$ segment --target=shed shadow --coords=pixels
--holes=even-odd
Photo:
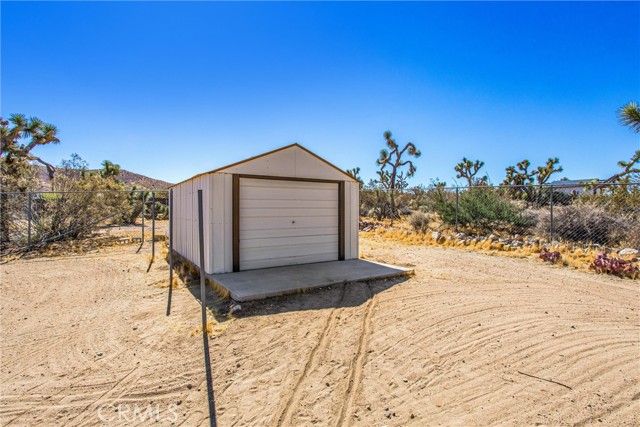
[[[267,316],[291,312],[339,308],[356,307],[364,304],[376,295],[404,282],[410,280],[411,276],[399,276],[391,278],[350,282],[313,289],[298,293],[239,303],[241,309],[232,315],[237,318],[245,318],[257,316]]]

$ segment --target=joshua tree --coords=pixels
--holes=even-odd
[[[558,165],[560,159],[556,158],[549,158],[545,166],[540,166],[531,174],[536,176],[536,180],[538,185],[543,185],[547,182],[551,175],[557,172],[562,172],[563,168]]]
[[[34,117],[28,119],[22,114],[13,114],[7,121],[0,116],[0,182],[2,191],[26,191],[34,185],[37,180],[35,171],[30,162],[35,161],[46,166],[50,178],[53,178],[55,168],[50,164],[30,152],[37,146],[60,142],[56,136],[57,130],[54,125],[47,124]],[[9,219],[12,213],[12,209],[17,207],[10,205],[8,195],[4,192],[0,198],[0,242],[9,242]]]
[[[360,175],[360,167],[355,167],[352,169],[347,169],[346,172],[349,175],[353,178],[358,181],[360,190],[364,186],[364,182],[362,179]]]
[[[103,169],[99,171],[102,178],[109,178],[111,177],[115,179],[115,178],[120,172],[120,165],[112,163],[112,162],[108,160],[104,160],[102,163]]]
[[[52,165],[31,153],[35,147],[52,143],[56,144],[60,142],[57,136],[57,129],[54,125],[45,123],[36,117],[27,118],[24,114],[12,114],[8,120],[3,120],[0,116],[1,156],[6,158],[9,163],[15,158],[31,161],[35,161],[44,165],[47,169],[50,179],[53,179],[55,169]],[[28,140],[28,142],[20,143],[21,140]]]
[[[513,166],[506,167],[506,176],[503,182],[504,185],[522,186],[523,185],[532,184],[534,180],[534,173],[529,172],[530,162],[526,159]]]
[[[619,121],[624,125],[629,127],[636,133],[640,133],[640,107],[638,103],[633,101],[631,101],[620,108],[618,112],[619,117]]]
[[[406,179],[414,175],[416,168],[411,160],[403,160],[402,157],[405,153],[416,158],[420,157],[421,153],[412,142],[408,142],[401,150],[390,131],[385,131],[384,136],[387,148],[380,150],[380,156],[375,163],[380,167],[379,175],[381,182],[386,189],[390,191],[390,211],[393,216],[396,212],[394,191],[400,187],[396,185],[400,182],[406,182]],[[406,175],[399,170],[405,166],[409,166]]]
[[[475,177],[484,165],[484,161],[477,160],[473,162],[465,157],[463,157],[462,161],[454,167],[455,171],[458,172],[456,176],[458,178],[466,178],[469,188],[475,185],[486,184],[489,178],[485,175],[476,179]]]
[[[623,180],[627,180],[634,175],[640,174],[640,168],[635,166],[640,162],[640,150],[637,150],[628,162],[623,161],[619,161],[618,164],[623,170],[607,179],[600,185],[595,188],[602,188],[604,184],[619,182]],[[640,107],[637,102],[630,101],[629,103],[620,108],[618,112],[620,123],[631,128],[634,133],[640,133]]]

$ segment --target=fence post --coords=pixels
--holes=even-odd
[[[550,193],[550,231],[549,229],[550,237],[550,243],[554,242],[553,241],[554,224],[553,207],[553,187],[552,183],[549,187]]]
[[[171,188],[169,191],[169,293],[168,300],[166,316],[170,316],[171,304],[172,291],[173,279],[173,252],[172,248],[173,238],[173,191]]]
[[[456,187],[456,213],[455,211],[456,219],[455,231],[458,232],[458,219],[459,201],[459,187]]]
[[[142,202],[141,221],[141,230],[142,228],[141,235],[141,244],[145,243],[144,242],[144,230],[145,224],[144,226],[145,214],[145,203],[146,195],[144,191],[142,193]]]
[[[30,251],[31,249],[31,239],[32,217],[32,192],[28,192],[28,210],[27,214],[28,218],[27,242],[27,250]]]
[[[203,194],[202,190],[198,190],[197,194],[198,204],[198,220],[200,275],[200,285],[202,309],[203,348],[205,363],[208,401],[210,424],[211,427],[215,427],[217,425],[213,392],[213,386],[208,338],[207,325],[206,300],[206,287],[204,245],[203,205]]]
[[[152,260],[156,259],[155,258],[155,209],[156,211],[155,202],[155,192],[152,192]]]
[[[198,210],[198,227],[199,243],[200,285],[202,308],[202,318],[203,334],[206,334],[207,315],[206,314],[206,287],[205,289],[206,282],[204,260],[205,262],[204,249],[204,242],[203,219],[203,209],[202,190],[197,190]]]

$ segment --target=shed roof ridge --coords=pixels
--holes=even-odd
[[[292,148],[297,147],[324,163],[340,172],[349,178],[350,180],[355,181],[355,179],[345,171],[311,151],[295,141],[294,143],[272,150],[265,152],[261,154],[220,167],[207,172],[200,173],[169,187],[172,188],[187,182],[203,176],[219,172],[241,164],[256,160],[269,155]]]

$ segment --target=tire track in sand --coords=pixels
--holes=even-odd
[[[366,354],[366,349],[368,345],[372,327],[371,317],[376,303],[376,299],[372,292],[369,284],[367,282],[368,297],[369,297],[363,318],[362,331],[359,338],[357,350],[353,358],[350,368],[349,380],[343,405],[341,406],[335,427],[347,426],[351,424],[351,417],[347,418],[352,409],[354,401],[361,384],[362,375]]]
[[[278,426],[291,425],[290,420],[292,418],[294,409],[297,407],[301,397],[301,389],[307,374],[317,367],[319,360],[319,350],[326,348],[331,332],[334,328],[337,321],[336,311],[342,307],[346,292],[346,285],[342,285],[340,296],[337,303],[327,316],[324,326],[318,341],[312,349],[308,359],[281,413],[276,424]]]

